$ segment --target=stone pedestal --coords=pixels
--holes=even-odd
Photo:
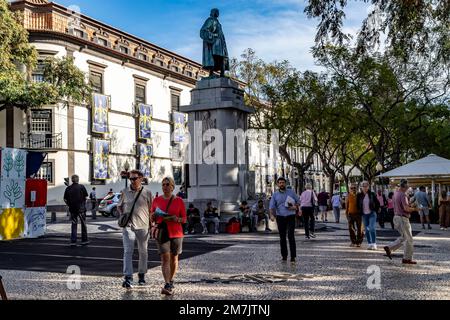
[[[181,107],[181,111],[188,114],[188,125],[191,138],[190,148],[191,156],[189,170],[188,201],[195,203],[202,212],[206,206],[206,202],[209,200],[220,209],[221,216],[234,215],[238,212],[238,203],[247,199],[248,146],[245,142],[245,164],[240,164],[236,161],[232,164],[226,164],[226,146],[232,142],[227,140],[226,129],[241,129],[246,131],[248,126],[248,114],[254,112],[252,108],[245,106],[244,99],[244,91],[240,89],[238,83],[228,78],[216,78],[214,79],[204,79],[198,82],[196,88],[192,90],[191,105]],[[209,129],[217,129],[222,133],[223,141],[222,148],[224,164],[206,164],[202,160],[200,165],[198,161],[203,159],[203,151],[210,142],[195,141],[195,130],[199,129],[198,123],[202,123],[202,134]],[[238,146],[235,139],[234,153],[236,158]],[[197,121],[197,129],[194,129],[194,121]]]

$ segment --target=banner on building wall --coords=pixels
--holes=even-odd
[[[140,169],[143,173],[144,174],[144,178],[151,178],[151,158],[153,155],[153,146],[151,145],[143,144],[139,144],[140,165]]]
[[[16,149],[5,148],[1,149],[0,166],[0,240],[11,240],[23,237],[24,229],[25,186],[26,176],[26,167],[27,151]]]
[[[174,131],[174,142],[177,143],[181,143],[185,142],[186,119],[186,114],[182,113],[175,112],[173,113]]]
[[[106,140],[97,139],[93,139],[93,178],[97,180],[104,180],[108,179],[109,167],[110,141]]]
[[[142,139],[151,139],[152,135],[151,127],[151,123],[153,115],[153,107],[150,105],[143,104],[139,104],[138,108],[139,110],[139,138]]]
[[[92,132],[101,134],[105,134],[109,133],[109,124],[108,115],[110,108],[110,97],[97,93],[93,93],[92,112]]]

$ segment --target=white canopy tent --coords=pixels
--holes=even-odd
[[[407,179],[410,184],[420,184],[431,183],[433,203],[434,206],[435,192],[435,188],[436,184],[450,184],[450,160],[438,156],[431,153],[430,155],[422,159],[410,163],[387,172],[380,175],[380,177],[389,178],[394,182],[403,179]]]

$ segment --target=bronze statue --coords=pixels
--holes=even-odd
[[[219,9],[212,9],[210,17],[206,21],[200,31],[200,36],[203,40],[203,67],[210,71],[210,77],[214,77],[214,72],[216,71],[220,72],[220,76],[224,78],[225,71],[229,71],[229,61],[227,48],[224,33],[223,35],[222,27],[218,19],[219,15]]]

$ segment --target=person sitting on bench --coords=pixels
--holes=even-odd
[[[217,211],[217,208],[213,207],[211,202],[209,202],[208,201],[206,210],[204,211],[204,215],[201,221],[203,228],[203,234],[207,234],[208,230],[207,226],[209,222],[214,222],[215,226],[215,234],[219,234],[219,225],[220,221],[219,219],[219,215]]]
[[[251,215],[251,210],[246,201],[243,201],[240,206],[239,209],[240,210],[238,218],[240,222],[241,226],[241,232],[244,225],[247,225],[249,228],[249,232],[252,232],[253,230]]]
[[[264,201],[263,200],[259,200],[252,208],[252,214],[251,212],[253,229],[256,233],[257,231],[257,227],[260,221],[264,219],[266,228],[265,231],[267,232],[271,232],[271,230],[269,227],[269,216],[267,211],[264,205]]]

